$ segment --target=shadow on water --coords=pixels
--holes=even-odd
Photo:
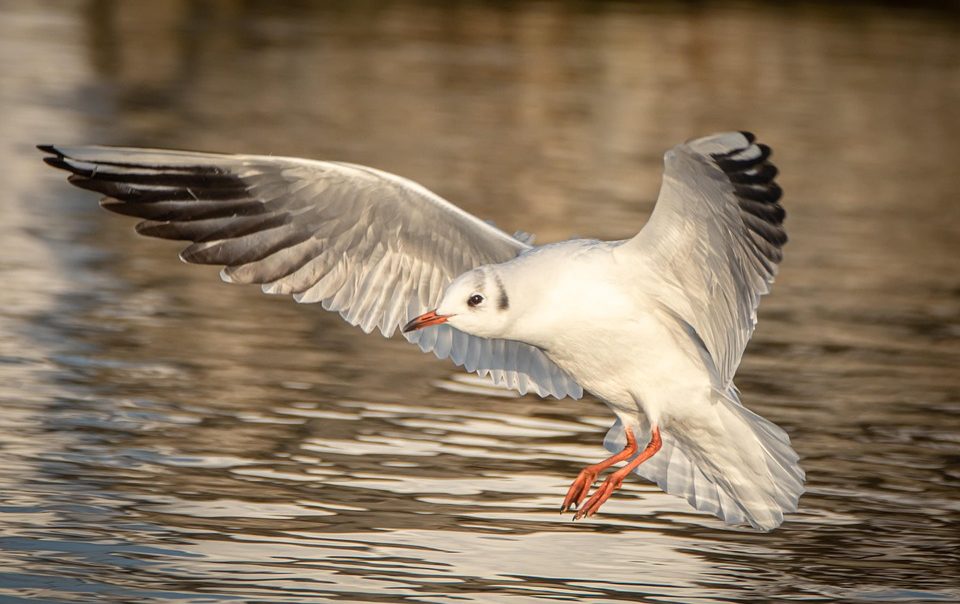
[[[3,203],[0,309],[0,597],[10,601],[474,601],[947,601],[960,598],[957,447],[960,442],[960,283],[956,196],[960,173],[949,166],[960,150],[960,39],[955,12],[859,3],[842,9],[811,3],[786,4],[427,3],[101,2],[7,2],[0,6]],[[630,483],[594,521],[573,523],[555,512],[566,486],[581,466],[602,456],[601,439],[612,418],[597,401],[549,401],[474,393],[447,364],[424,357],[401,341],[363,336],[320,310],[218,283],[215,271],[174,262],[175,245],[132,237],[129,221],[99,211],[90,195],[69,188],[40,162],[31,145],[41,142],[105,142],[333,158],[369,164],[413,178],[506,229],[534,229],[542,243],[581,234],[616,239],[637,230],[653,206],[665,147],[700,133],[733,127],[752,128],[775,148],[785,190],[791,241],[774,295],[763,301],[760,326],[737,379],[748,405],[786,428],[804,459],[809,488],[800,513],[770,535],[727,528],[646,484]]]

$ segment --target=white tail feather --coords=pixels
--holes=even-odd
[[[712,404],[716,412],[710,416],[715,424],[708,431],[722,438],[697,441],[684,436],[685,432],[671,433],[668,425],[661,428],[663,445],[660,451],[637,468],[636,473],[655,483],[667,493],[683,497],[696,509],[710,513],[730,524],[749,524],[759,530],[770,530],[782,524],[784,514],[796,511],[798,500],[803,491],[804,472],[798,464],[798,456],[792,448],[787,434],[776,425],[743,407],[739,402],[736,390],[732,389],[725,394],[718,394]],[[620,452],[626,442],[622,423],[618,420],[608,432],[604,441],[605,447],[612,452]],[[642,447],[649,438],[649,425],[639,425],[637,438]]]

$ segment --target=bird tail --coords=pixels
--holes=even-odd
[[[799,497],[803,492],[804,472],[798,464],[798,456],[791,446],[789,436],[776,425],[742,406],[736,390],[732,388],[725,394],[717,393],[705,426],[674,432],[667,426],[661,427],[662,447],[659,452],[639,466],[636,471],[639,475],[655,483],[665,492],[685,498],[696,509],[711,513],[730,524],[749,524],[759,530],[768,531],[781,525],[785,513],[796,511]],[[622,423],[618,420],[607,434],[603,445],[612,452],[620,452],[626,441]],[[645,435],[649,438],[649,426],[640,425],[637,436],[641,446]]]

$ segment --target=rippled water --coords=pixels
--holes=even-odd
[[[960,599],[960,206],[960,22],[956,12],[859,4],[841,10],[818,4],[685,3],[677,4],[480,3],[54,2],[0,0],[0,242],[0,601],[526,602],[550,600],[681,602],[812,601],[951,601]],[[365,336],[320,310],[219,283],[215,270],[178,264],[173,244],[135,238],[129,221],[98,210],[93,196],[69,187],[40,162],[32,144],[101,142],[299,155],[370,164],[414,178],[504,228],[534,230],[542,243],[581,234],[615,239],[633,234],[652,209],[665,148],[692,136],[727,128],[752,128],[777,151],[791,238],[777,287],[761,308],[761,323],[737,379],[747,404],[789,431],[810,479],[799,513],[771,535],[730,529],[651,486],[632,481],[593,520],[574,523],[556,511],[578,468],[603,456],[601,439],[612,418],[601,403],[499,397],[400,341]]]

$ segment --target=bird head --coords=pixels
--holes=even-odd
[[[493,267],[482,267],[470,271],[460,276],[447,287],[437,308],[412,319],[404,326],[403,331],[408,332],[430,326],[446,323],[468,334],[489,338],[502,338],[508,336],[507,331],[512,321],[509,296],[498,272]]]

